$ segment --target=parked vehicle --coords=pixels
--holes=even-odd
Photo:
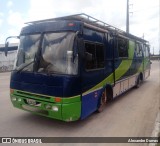
[[[110,101],[133,87],[139,87],[142,81],[149,77],[150,73],[150,66],[149,45],[147,41],[143,39],[127,33],[115,27],[105,23],[85,14],[79,14],[63,17],[31,22],[27,23],[28,25],[22,29],[19,38],[20,42],[14,68],[11,75],[10,86],[10,94],[13,105],[17,108],[33,112],[33,113],[65,121],[73,121],[86,118],[95,111],[102,111],[107,102]],[[8,43],[6,39],[6,48]]]

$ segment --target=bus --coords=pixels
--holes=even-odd
[[[150,49],[149,42],[119,29],[95,18],[83,13],[84,14],[79,14],[49,19],[30,22],[26,23],[26,26],[22,28],[20,35],[15,38],[19,38],[19,45],[13,71],[12,70],[10,81],[10,95],[11,101],[14,107],[40,115],[68,122],[84,119],[96,111],[100,112],[104,109],[108,102],[134,87],[139,87],[143,81],[147,79],[150,75]],[[13,37],[8,37],[5,44],[6,48],[5,54],[7,55],[7,48],[9,43],[8,39]]]

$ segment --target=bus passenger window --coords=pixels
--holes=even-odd
[[[86,49],[85,56],[86,54],[85,59],[85,68],[86,70],[90,70],[104,68],[104,49],[103,45],[90,43],[85,43],[85,51]]]
[[[97,44],[96,47],[96,54],[97,64],[97,68],[104,68],[104,49],[103,45],[101,45]]]
[[[142,57],[142,45],[138,43],[136,44],[135,55],[138,57]]]
[[[148,46],[146,46],[146,51],[145,49],[146,53],[146,57],[149,57],[149,53],[150,51]]]
[[[120,38],[118,40],[118,47],[119,57],[128,57],[128,41],[124,39]]]

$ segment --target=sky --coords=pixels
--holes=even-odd
[[[0,44],[4,44],[6,37],[11,36],[16,36],[20,34],[21,29],[24,25],[25,22],[51,18],[76,14],[81,13],[85,13],[89,15],[107,23],[123,30],[126,30],[126,4],[127,0],[69,0],[0,0]],[[151,47],[150,51],[153,55],[153,49],[155,54],[159,54],[159,43],[160,39],[159,34],[159,22],[160,16],[159,12],[160,0],[129,0],[130,7],[129,12],[130,10],[130,33],[139,37],[143,37],[150,42]]]

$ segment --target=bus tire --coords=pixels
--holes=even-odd
[[[137,79],[135,87],[138,88],[139,88],[141,84],[141,81],[140,74]]]
[[[113,100],[113,92],[111,86],[109,89],[109,86],[106,90],[107,101],[109,102]]]
[[[107,87],[103,93],[101,99],[100,100],[100,104],[97,110],[99,113],[103,111],[108,101],[109,103],[113,98],[113,92],[111,87]]]
[[[106,105],[107,101],[106,91],[105,90],[102,94],[100,101],[100,104],[97,110],[98,113],[102,112],[104,109]]]

